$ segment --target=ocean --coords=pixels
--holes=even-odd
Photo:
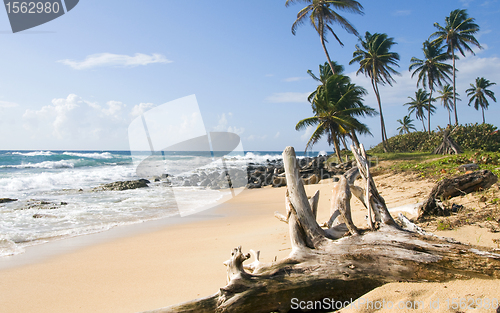
[[[168,177],[138,177],[138,169],[151,154],[147,152],[113,151],[0,151],[0,198],[18,199],[12,202],[0,203],[0,258],[23,253],[26,247],[60,239],[105,231],[114,227],[174,216],[183,216],[195,213],[213,206],[226,195],[238,195],[228,188],[216,189],[203,187],[199,181],[185,186],[184,180],[191,175],[203,175],[232,169],[246,172],[247,164],[261,164],[281,158],[281,152],[271,151],[261,151],[243,152],[239,155],[228,155],[222,158],[195,152],[171,152],[160,155]],[[140,178],[150,179],[149,187],[119,191],[112,190],[98,191],[93,189],[101,185],[118,181],[136,180]],[[298,157],[305,154],[297,152]]]

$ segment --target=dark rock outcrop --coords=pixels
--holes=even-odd
[[[106,190],[119,191],[133,189],[148,187],[149,181],[145,179],[138,179],[140,180],[128,181],[120,181],[107,184],[96,187],[91,190],[93,191],[108,191]]]

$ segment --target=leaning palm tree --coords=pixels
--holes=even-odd
[[[341,41],[330,25],[338,24],[349,33],[358,36],[358,33],[354,27],[343,17],[336,12],[340,10],[360,14],[364,14],[362,5],[358,1],[352,0],[286,0],[285,6],[298,2],[304,2],[308,4],[307,6],[298,12],[296,21],[292,24],[292,33],[295,35],[297,27],[305,22],[308,17],[311,24],[319,34],[322,46],[331,69],[335,70],[326,47],[326,34],[330,31],[340,45],[344,46]]]
[[[382,107],[379,89],[379,84],[383,85],[387,83],[392,86],[395,81],[391,75],[393,74],[400,75],[393,67],[398,66],[399,56],[397,53],[390,51],[391,47],[395,44],[394,38],[390,37],[386,34],[375,33],[373,35],[366,31],[365,38],[359,38],[360,45],[356,45],[356,50],[353,54],[353,58],[349,64],[357,62],[361,65],[356,74],[362,73],[371,79],[372,86],[378,102],[380,116],[383,148],[386,153],[388,151],[387,140],[387,133],[385,128],[385,124],[382,111]]]
[[[306,145],[306,150],[310,148],[324,136],[327,135],[327,141],[330,145],[334,145],[337,158],[342,162],[340,151],[340,142],[342,137],[347,136],[353,138],[356,132],[361,133],[365,132],[369,133],[368,127],[359,121],[356,117],[366,115],[372,115],[376,114],[375,110],[362,104],[363,96],[366,95],[366,89],[351,83],[349,77],[342,75],[334,74],[328,80],[324,89],[317,92],[312,102],[312,107],[314,116],[299,121],[296,126],[296,130],[301,130],[307,127],[317,126]]]
[[[433,45],[428,41],[423,42],[423,50],[425,59],[420,59],[412,57],[410,61],[412,62],[409,67],[410,72],[413,69],[412,78],[418,73],[417,88],[421,84],[426,88],[428,87],[430,91],[429,98],[429,106],[431,105],[432,95],[436,85],[443,87],[443,81],[449,81],[450,79],[449,74],[451,74],[452,66],[443,62],[450,59],[450,55],[442,51],[445,49],[437,44]],[[431,133],[431,125],[430,120],[431,110],[428,110],[428,132]]]
[[[470,99],[468,105],[470,106],[474,100],[474,108],[478,111],[480,106],[482,110],[483,124],[485,123],[485,119],[484,110],[488,108],[489,104],[488,100],[487,100],[486,96],[496,102],[496,99],[493,91],[486,89],[496,84],[497,83],[491,82],[483,77],[477,77],[475,81],[475,85],[470,83],[471,88],[466,89],[467,95]]]
[[[474,36],[480,29],[478,25],[474,23],[475,19],[467,16],[468,15],[465,9],[458,9],[451,12],[449,16],[445,18],[445,27],[435,22],[434,25],[438,30],[430,36],[430,39],[435,38],[431,43],[439,45],[444,42],[446,43],[448,53],[452,55],[453,67],[453,107],[455,114],[455,124],[458,125],[458,117],[456,103],[456,60],[455,51],[458,50],[465,57],[465,50],[473,54],[474,52],[470,46],[471,45],[477,46],[480,50],[482,47]]]
[[[408,134],[413,130],[416,131],[416,129],[413,123],[412,124],[413,120],[410,117],[409,115],[403,118],[403,120],[399,119],[396,121],[399,122],[401,126],[396,129],[400,131],[399,132],[400,135],[405,133]]]
[[[453,98],[454,94],[453,91],[453,87],[448,84],[447,84],[443,86],[441,90],[438,90],[438,93],[441,95],[435,98],[440,99],[443,106],[448,112],[449,118],[449,125],[451,126],[452,123],[451,118],[451,111],[453,111]],[[455,98],[460,101],[462,99],[458,98],[459,94],[455,93],[455,94]]]
[[[429,93],[422,89],[415,92],[415,98],[411,97],[408,97],[411,101],[403,105],[408,105],[408,107],[410,117],[412,113],[415,112],[415,116],[417,119],[422,121],[424,133],[426,130],[424,121],[426,113],[424,112],[427,110],[432,112],[433,114],[436,108],[429,101]],[[432,101],[436,101],[433,98]]]

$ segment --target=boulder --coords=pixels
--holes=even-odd
[[[91,190],[93,191],[108,191],[106,190],[119,191],[133,189],[148,187],[149,181],[145,179],[138,179],[140,180],[128,181],[120,181],[107,184],[96,187]]]

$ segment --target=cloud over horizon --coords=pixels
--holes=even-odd
[[[137,53],[133,56],[124,55],[108,53],[99,53],[87,56],[83,61],[77,61],[68,59],[60,60],[58,62],[69,66],[77,70],[82,70],[100,67],[128,67],[143,66],[156,63],[165,64],[174,62],[169,60],[164,56],[159,54],[146,55],[148,54]]]

